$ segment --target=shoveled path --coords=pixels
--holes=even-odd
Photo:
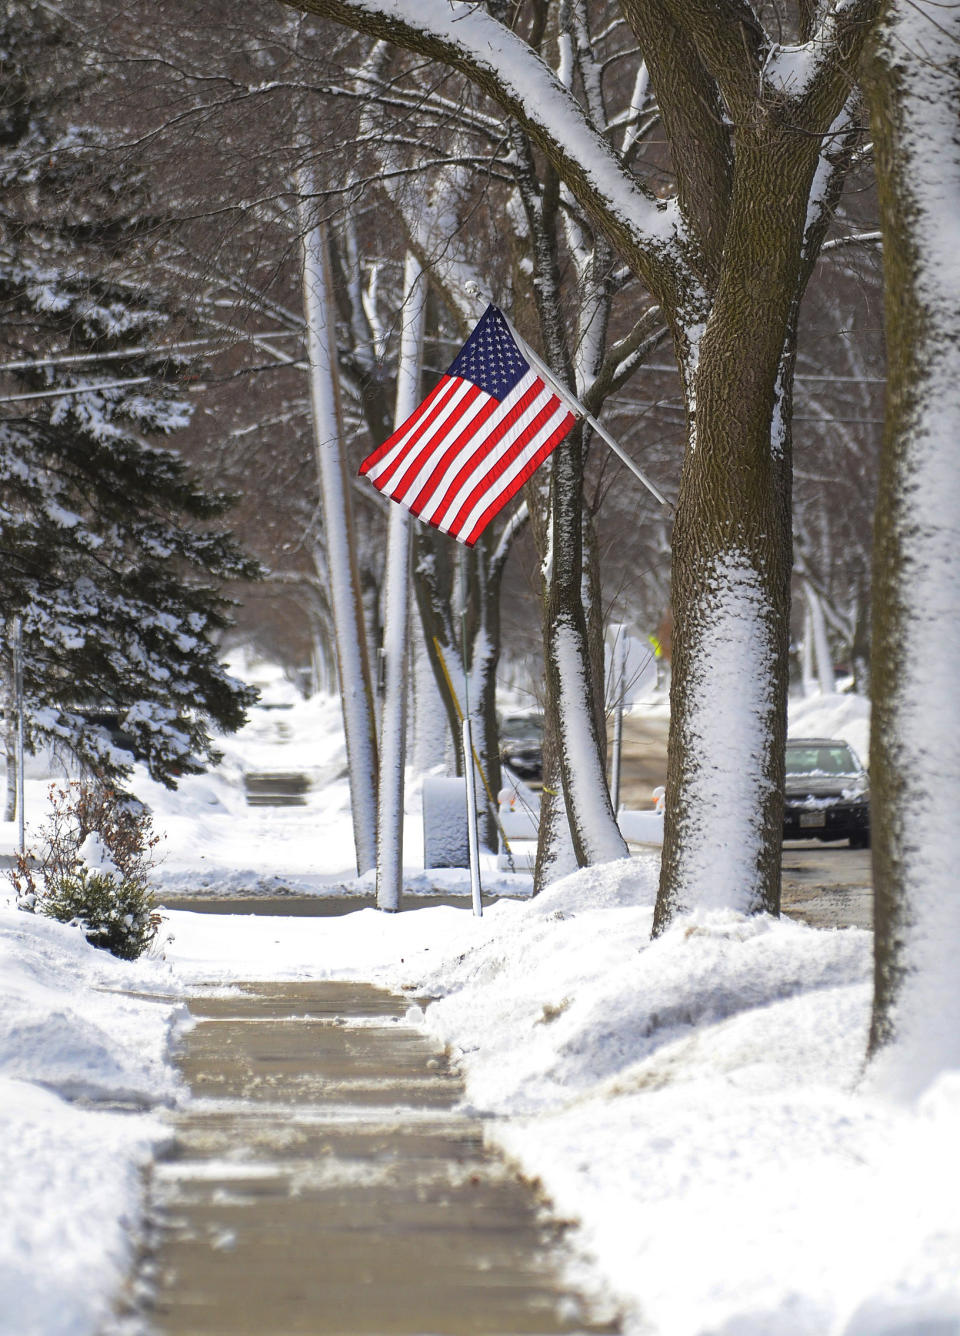
[[[455,1110],[463,1087],[443,1055],[425,1035],[400,1023],[408,1000],[367,985],[326,982],[242,985],[239,995],[196,997],[190,1004],[197,1023],[188,1035],[181,1065],[195,1097],[176,1119],[173,1147],[155,1170],[150,1194],[155,1241],[144,1261],[153,1330],[161,1336],[291,1336],[297,1333],[375,1336],[617,1331],[616,1325],[593,1324],[559,1277],[563,1228],[549,1218],[534,1189],[483,1147],[482,1123]]]

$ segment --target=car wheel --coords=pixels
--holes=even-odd
[[[869,848],[871,843],[869,830],[852,834],[849,838],[849,847],[852,849],[865,849]]]

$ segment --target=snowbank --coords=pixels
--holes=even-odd
[[[158,894],[219,896],[295,894],[313,896],[374,893],[375,876],[357,877],[340,701],[336,696],[318,696],[304,701],[282,680],[265,688],[265,705],[251,710],[248,724],[236,734],[218,741],[224,760],[208,774],[184,778],[174,793],[151,781],[139,768],[132,783],[137,796],[149,805],[160,837],[162,862],[153,877]],[[467,869],[423,869],[422,777],[408,770],[405,788],[404,887],[405,895],[471,894]],[[274,807],[248,806],[243,777],[252,773],[304,774],[310,784],[302,806]],[[498,894],[525,895],[532,891],[532,876],[502,874],[494,854],[482,856],[483,889]]]
[[[159,961],[122,962],[89,946],[78,930],[16,910],[0,886],[0,1330],[3,1336],[90,1336],[101,1324],[131,1265],[141,1207],[141,1170],[166,1132],[157,1111],[178,1098],[178,1088],[167,1057],[171,1032],[185,1014],[168,966]]]
[[[912,1108],[890,1106],[857,1093],[869,1017],[871,936],[857,929],[824,933],[796,923],[721,913],[686,919],[654,943],[650,939],[657,856],[577,872],[527,904],[501,901],[477,920],[466,910],[438,907],[392,917],[368,909],[333,921],[173,914],[175,971],[184,979],[361,977],[436,998],[424,1011],[413,1005],[407,1018],[450,1044],[466,1076],[468,1105],[486,1117],[487,1135],[546,1187],[562,1217],[580,1219],[575,1280],[624,1305],[627,1336],[955,1336],[960,1330],[960,1073],[947,1074]]]
[[[946,1072],[914,1106],[888,1106],[857,1091],[870,1009],[870,935],[721,913],[683,920],[656,942],[649,940],[658,855],[643,857],[579,872],[528,903],[500,901],[477,920],[468,910],[436,907],[393,916],[366,909],[335,919],[169,913],[168,962],[125,964],[92,950],[69,928],[0,908],[0,1336],[92,1336],[127,1268],[139,1205],[138,1170],[163,1130],[156,1111],[179,1096],[165,1059],[178,987],[243,979],[336,977],[371,980],[434,1002],[407,1015],[452,1047],[466,1076],[468,1104],[485,1116],[487,1135],[545,1185],[561,1215],[580,1220],[578,1280],[623,1305],[628,1336],[959,1336],[960,1313],[960,1072]],[[180,794],[145,793],[167,835],[166,887],[221,889],[323,886],[352,877],[341,732],[336,701],[284,702],[290,708],[258,711],[213,775],[184,782]],[[841,736],[867,755],[866,703],[846,695],[791,703],[792,734]],[[310,766],[316,781],[306,808],[247,809],[241,781],[245,769]],[[426,887],[418,865],[418,795],[411,790],[407,825],[410,890]]]
[[[849,743],[865,766],[869,759],[870,705],[867,699],[852,693],[814,694],[805,698],[791,698],[788,707],[788,732],[791,737],[822,737],[842,739]]]

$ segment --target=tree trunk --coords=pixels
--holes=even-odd
[[[616,822],[604,773],[605,738],[598,726],[591,648],[583,602],[582,467],[580,431],[575,429],[554,453],[552,508],[552,568],[546,586],[546,654],[547,708],[554,713],[564,797],[574,850],[580,867],[630,856]]]
[[[872,657],[869,601],[859,589],[857,599],[857,609],[852,642],[850,647],[851,663],[854,681],[854,689],[859,695],[871,696],[871,661]]]
[[[579,865],[572,841],[563,792],[563,784],[559,758],[559,748],[552,713],[545,712],[544,721],[542,786],[540,798],[539,835],[534,873],[534,893],[538,894],[563,877],[577,870]]]
[[[469,708],[474,748],[480,760],[483,772],[476,774],[481,836],[490,848],[496,846],[497,827],[492,808],[501,785],[496,710],[496,675],[501,646],[499,602],[502,568],[492,561],[490,548],[497,541],[493,533],[484,534],[471,551],[460,549],[458,558],[466,568],[467,607],[465,644],[463,620],[453,612],[454,589],[451,544],[448,537],[422,528],[418,533],[415,587],[425,642],[443,703],[459,773],[463,773],[461,714],[467,707],[466,670],[469,674]],[[458,596],[463,597],[462,581]]]
[[[803,237],[817,150],[785,127],[739,141],[736,184],[720,279],[704,333],[687,369],[692,401],[673,543],[673,632],[670,735],[664,851],[654,930],[660,934],[676,914],[696,907],[779,914],[792,553],[789,433],[783,430],[782,413],[790,407],[792,322],[802,285]]]
[[[380,739],[380,765],[377,794],[377,905],[382,911],[397,912],[402,894],[402,869],[408,663],[409,598],[412,514],[404,507],[395,505],[390,508],[384,595],[384,639],[385,667]],[[403,321],[397,383],[395,424],[399,427],[418,406],[423,343],[426,281],[418,262],[408,254],[405,271]]]
[[[814,694],[815,684],[812,619],[809,604],[805,604],[803,618],[803,638],[801,648],[801,679],[804,697]]]
[[[955,200],[960,183],[960,141],[957,130],[960,101],[960,11],[920,0],[888,2],[866,66],[875,141],[884,256],[888,385],[876,518],[873,581],[871,812],[875,900],[875,999],[870,1041],[872,1083],[890,1094],[911,1097],[944,1067],[960,1067],[960,900],[956,886],[960,833],[955,811],[960,785],[960,481],[956,463],[956,439],[960,410],[960,270],[957,266]]]
[[[335,330],[331,308],[325,228],[312,225],[306,214],[305,201],[311,193],[310,181],[304,178],[298,187],[303,245],[303,287],[310,365],[310,380],[324,528],[324,540],[329,570],[339,678],[350,781],[352,815],[358,873],[376,866],[376,793],[377,753],[372,691],[352,534],[351,511],[345,468],[336,381]]]
[[[423,635],[424,648],[434,673],[435,681],[445,713],[454,756],[459,757],[461,732],[458,705],[462,708],[462,665],[452,609],[453,585],[453,545],[446,536],[424,526],[418,526],[415,533],[414,587]]]
[[[483,535],[474,551],[476,559],[470,584],[472,617],[468,621],[468,643],[466,649],[469,659],[472,721],[476,721],[474,745],[484,765],[484,776],[476,776],[481,837],[492,850],[497,848],[496,800],[501,787],[498,722],[496,708],[496,680],[502,645],[500,606],[503,564],[492,560],[492,549],[496,540],[495,534]]]
[[[6,767],[4,810],[3,821],[12,822],[16,819],[17,775],[17,731],[16,710],[12,666],[8,658],[4,655],[3,664],[5,673],[3,691],[4,742]]]
[[[833,694],[836,690],[836,680],[829,645],[823,608],[819,596],[807,581],[804,587],[804,595],[808,608],[815,655],[817,678],[821,694]]]

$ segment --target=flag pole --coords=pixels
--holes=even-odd
[[[470,714],[469,679],[467,633],[468,569],[468,553],[466,547],[460,547],[461,642],[464,678],[464,714],[462,722],[462,743],[468,826],[468,844],[473,915],[482,918],[483,911],[482,907],[479,859],[478,819],[474,762],[474,752]]]
[[[567,403],[573,412],[587,422],[634,475],[660,503],[673,512],[674,508],[672,504],[624,451],[610,434],[582,403],[559,379],[519,333],[502,309],[501,314],[512,336],[526,356],[563,401]],[[469,296],[475,299],[493,303],[474,280],[468,280],[464,287]]]

